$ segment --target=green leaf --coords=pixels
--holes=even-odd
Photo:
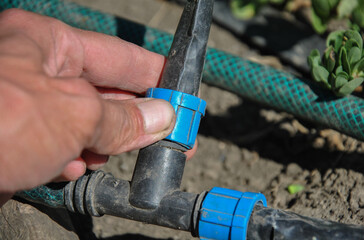
[[[358,74],[359,72],[363,72],[364,70],[364,58],[363,58],[355,64],[352,71],[353,74]]]
[[[344,32],[346,31],[342,30],[339,30],[337,31],[331,32],[328,36],[326,41],[326,45],[327,47],[331,46],[335,47],[334,48],[335,53],[338,53],[339,50],[342,45],[343,41]]]
[[[308,57],[308,63],[311,69],[316,66],[319,66],[321,64],[321,60],[320,53],[318,49],[313,49],[310,53],[310,55]]]
[[[357,0],[353,0],[347,1],[349,0],[343,0],[345,1],[340,1],[340,2],[337,7],[337,11],[339,19],[340,18],[348,18],[356,7],[358,6],[358,2]]]
[[[257,7],[256,5],[252,3],[244,4],[241,1],[237,0],[233,0],[230,5],[232,13],[233,13],[234,17],[244,20],[249,19],[255,16]]]
[[[350,76],[351,74],[351,69],[348,59],[347,52],[345,48],[342,48],[341,61],[343,68],[343,70],[349,74]]]
[[[351,30],[347,30],[346,32],[345,30],[344,36],[348,38],[348,39],[352,39],[357,42],[359,48],[362,49],[363,49],[363,40],[361,34],[357,31]]]
[[[326,59],[330,57],[330,55],[333,50],[333,46],[328,46],[325,50],[324,54],[324,58]]]
[[[337,76],[335,80],[335,82],[334,89],[338,89],[342,87],[342,86],[348,82],[348,79],[342,76]]]
[[[357,24],[362,28],[364,28],[364,6],[363,6],[356,8],[353,12],[352,17],[353,21]]]
[[[330,1],[324,0],[311,0],[312,6],[312,7],[315,12],[320,18],[325,20],[329,18],[330,13],[331,9],[329,2]]]
[[[335,66],[335,53],[332,46],[330,46],[325,50],[324,57],[324,63],[327,70],[331,73],[333,70]]]
[[[352,47],[349,52],[348,54],[348,58],[350,65],[352,65],[359,61],[361,59],[362,51],[357,47]]]
[[[360,26],[354,22],[351,22],[349,19],[349,27],[354,30],[359,31],[361,31]]]
[[[346,51],[344,47],[341,47],[339,51],[339,54],[337,60],[338,58],[338,66],[342,66],[342,59],[343,51]],[[344,72],[344,69],[343,70]]]
[[[356,40],[352,39],[348,39],[345,43],[344,47],[347,49],[348,52],[352,47],[356,47],[360,48],[360,46],[358,42]]]
[[[320,34],[324,33],[326,31],[327,27],[326,21],[321,19],[315,12],[312,8],[311,13],[311,17],[312,25],[315,31]]]
[[[348,75],[349,74],[344,71],[342,71],[338,73],[337,72],[337,76],[340,76],[346,78],[344,79],[348,79],[351,77]]]
[[[345,96],[350,94],[359,86],[363,83],[364,79],[364,78],[356,78],[352,80],[343,85],[337,92],[337,95],[340,96]]]
[[[328,81],[330,86],[332,87],[329,89],[335,89],[335,85],[336,75],[334,73],[330,73],[329,77],[329,81]]]
[[[339,0],[328,0],[328,2],[330,6],[331,9],[335,8],[336,6],[339,2]]]
[[[335,71],[335,74],[338,75],[342,72],[344,72],[342,66],[338,66]]]
[[[304,190],[304,186],[300,184],[290,184],[287,188],[288,192],[291,194],[295,194]]]
[[[322,84],[329,89],[331,89],[331,86],[328,81],[329,73],[324,67],[320,66],[315,66],[312,71],[313,79],[317,82]]]

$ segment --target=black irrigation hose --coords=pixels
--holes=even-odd
[[[312,218],[299,215],[291,212],[270,208],[266,208],[256,205],[249,222],[247,239],[250,240],[298,240],[302,239],[313,240],[321,240],[325,239],[336,240],[355,240],[364,239],[364,229],[362,226],[343,224],[335,222]]]
[[[277,70],[273,68],[255,63],[216,49],[208,48],[203,77],[203,81],[235,93],[243,97],[291,114],[339,131],[363,141],[364,137],[364,99],[353,96],[342,98],[337,98],[330,92],[322,89],[311,81],[299,78],[287,72]],[[67,1],[53,0],[2,0],[0,4],[0,11],[14,6],[57,18],[69,24],[80,28],[119,36],[124,39],[139,45],[151,51],[167,55],[173,39],[172,35],[158,30],[80,6]]]
[[[353,96],[339,99],[332,97],[330,93],[324,91],[307,81],[296,77],[291,74],[251,62],[215,49],[208,49],[204,75],[204,81],[211,84],[216,85],[245,97],[273,107],[336,129],[364,141],[364,100]],[[167,55],[169,47],[172,41],[172,36],[163,32],[108,15],[66,1],[52,0],[2,0],[0,4],[0,10],[15,7],[21,8],[57,18],[73,26],[85,29],[101,32],[112,35],[118,35],[126,40],[136,43],[152,51]],[[327,239],[364,239],[364,228],[357,226],[347,225],[300,216],[296,214],[274,209],[256,207],[250,219],[248,231],[248,239],[308,239],[312,240]],[[39,202],[52,207],[65,207],[64,189],[54,189],[45,185],[31,190],[17,194],[29,200]]]

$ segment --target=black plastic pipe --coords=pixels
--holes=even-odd
[[[256,205],[249,221],[247,237],[248,240],[357,240],[364,239],[364,229],[362,226],[345,224],[319,219],[302,216],[295,213],[271,208],[267,208],[257,205]]]
[[[179,22],[162,76],[159,88],[164,88],[196,96],[198,95],[206,53],[207,44],[212,18],[213,4],[213,0],[188,0]],[[186,158],[184,153],[188,148],[176,142],[172,142],[167,140],[162,140],[154,144],[146,147],[140,150],[131,183],[130,196],[129,200],[132,205],[139,208],[148,209],[154,209],[158,208],[163,197],[173,191],[179,190],[183,174]]]
[[[181,184],[186,158],[185,154],[181,151],[175,149],[180,146],[176,143],[174,149],[168,141],[161,141],[157,143],[140,150],[139,153],[131,182],[130,203],[136,207],[148,209],[153,209],[158,208],[163,197],[170,193],[179,189]]]
[[[144,209],[136,207],[130,204],[129,200],[130,190],[130,182],[123,180],[114,178],[111,174],[105,173],[101,171],[97,171],[87,176],[83,176],[77,181],[68,183],[65,188],[65,204],[68,210],[85,214],[89,214],[93,216],[101,216],[105,214],[157,225],[190,232],[196,235],[196,230],[198,219],[198,213],[204,194],[197,194],[184,192],[177,190],[163,196],[161,200],[158,208],[152,209]]]
[[[198,96],[205,60],[207,44],[211,25],[213,8],[213,1],[209,0],[203,0],[197,1],[193,0],[189,0],[186,4],[175,33],[173,42],[170,49],[159,87],[174,90],[196,96]]]
[[[177,190],[169,193],[162,198],[159,207],[155,209],[144,209],[138,208],[130,204],[128,199],[130,192],[130,182],[114,178],[111,174],[100,171],[96,171],[89,175],[81,177],[78,181],[68,183],[65,188],[65,204],[67,209],[73,212],[77,212],[94,216],[100,216],[106,214],[147,223],[166,227],[190,232],[194,236],[198,236],[198,227],[199,215],[201,211],[201,203],[203,202],[206,192],[199,194],[188,193]],[[363,226],[345,224],[302,216],[295,213],[256,205],[253,212],[250,217],[247,233],[247,240],[357,240],[364,239],[364,230]]]
[[[158,183],[162,187],[154,193],[152,204],[132,201],[134,205],[130,204],[130,196],[135,194],[139,197],[148,193],[133,191],[129,182],[117,179],[107,174],[97,172],[89,176],[85,176],[77,181],[67,184],[63,191],[59,189],[49,191],[47,187],[43,187],[49,199],[45,199],[45,203],[50,204],[49,200],[55,200],[53,206],[64,206],[59,204],[63,198],[68,209],[72,211],[95,216],[107,214],[168,227],[192,232],[192,235],[196,233],[200,204],[204,198],[204,194],[195,194],[182,192],[177,189],[178,181],[170,182],[170,177]],[[267,208],[256,208],[251,217],[248,229],[248,239],[355,239],[363,239],[364,234],[362,227],[311,219],[279,210]],[[158,176],[162,176],[164,171],[174,164],[170,161],[160,160],[150,166],[146,158],[139,164],[146,170],[151,167],[159,170]],[[158,143],[167,144],[162,147],[168,149],[173,148],[173,152],[164,151],[165,155],[169,155],[175,158],[175,152],[178,159],[178,153],[183,154],[178,144],[170,143],[166,141]],[[187,33],[191,38],[195,32],[191,30],[194,24],[190,24]],[[170,57],[176,56],[178,52],[170,51]],[[184,66],[190,65],[180,58],[180,62]],[[149,178],[151,185],[157,184],[153,178]],[[174,89],[175,88],[164,84],[164,79],[161,86]],[[140,171],[139,175],[142,176],[149,171]],[[192,12],[196,13],[199,9],[194,7]],[[179,90],[184,89],[183,85],[178,85]],[[192,76],[187,73],[179,76]],[[191,94],[196,95],[199,89]],[[187,58],[193,62],[195,58]],[[182,174],[174,174],[179,178]],[[189,0],[191,4],[197,1]],[[187,93],[191,90],[181,90]],[[145,152],[144,156],[148,156],[148,152]],[[172,64],[170,69],[176,65]],[[198,53],[193,51],[189,53]],[[253,76],[253,80],[257,79]]]

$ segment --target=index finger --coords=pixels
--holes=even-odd
[[[151,52],[133,44],[120,39],[99,33],[74,29],[77,32],[84,47],[84,71],[81,75],[97,86],[113,87],[138,93],[145,92],[147,88],[157,86],[162,72],[165,61],[165,57],[161,55]]]
[[[157,86],[165,63],[165,58],[161,55],[151,52],[131,43],[125,41],[116,37],[94,32],[86,31],[72,27],[52,18],[18,9],[11,9],[1,13],[0,22],[1,32],[16,30],[24,34],[33,40],[40,48],[44,56],[43,64],[46,73],[53,76],[84,77],[96,86],[116,88],[133,92],[140,93],[145,92],[147,88]]]

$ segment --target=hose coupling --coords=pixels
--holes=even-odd
[[[267,206],[266,199],[262,193],[242,192],[218,187],[214,187],[206,196],[202,203],[198,225],[198,234],[200,239],[237,240],[246,240],[248,225],[251,214],[256,204],[260,205]]]
[[[187,148],[188,149],[192,149],[195,143],[196,138],[200,123],[201,118],[205,115],[206,103],[204,100],[192,95],[177,91],[168,89],[160,88],[150,88],[147,90],[146,97],[162,99],[168,101],[173,107],[175,111],[176,115],[176,121],[175,126],[172,132],[166,139],[170,141],[175,142]]]

